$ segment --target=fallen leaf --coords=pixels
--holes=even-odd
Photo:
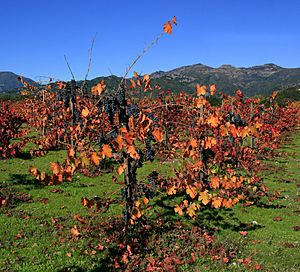
[[[71,230],[71,234],[74,236],[72,237],[77,237],[81,234],[80,233],[78,228],[75,224]]]

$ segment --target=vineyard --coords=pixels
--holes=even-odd
[[[19,78],[24,86],[22,90],[23,99],[19,101],[0,101],[0,165],[1,169],[0,186],[1,235],[0,242],[1,270],[6,271],[191,271],[249,271],[253,270],[280,271],[299,271],[297,232],[300,228],[296,222],[299,209],[297,194],[297,168],[299,164],[299,103],[280,104],[276,102],[276,91],[268,97],[258,98],[248,98],[238,89],[232,97],[220,92],[215,84],[208,86],[197,84],[193,95],[183,93],[176,94],[152,85],[150,76],[134,72],[129,85],[125,79],[133,67],[129,68],[116,89],[108,89],[103,79],[90,90],[86,85],[86,79],[79,87],[75,79],[68,82],[51,82],[42,86],[33,86]],[[175,18],[164,25],[163,34],[170,34],[177,23]],[[281,159],[291,162],[284,167],[277,164]],[[220,98],[220,104],[209,103],[215,97]],[[284,153],[278,149],[295,145]],[[281,263],[273,262],[276,258],[287,259]],[[289,153],[291,148],[295,157]]]

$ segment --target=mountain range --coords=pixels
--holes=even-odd
[[[152,85],[160,85],[165,90],[169,89],[175,92],[184,91],[190,93],[194,92],[196,84],[217,84],[218,90],[231,95],[235,90],[240,89],[248,96],[252,96],[258,94],[263,95],[267,95],[271,93],[275,90],[281,90],[300,85],[300,68],[284,68],[271,63],[269,64],[259,65],[251,67],[235,67],[231,65],[225,65],[215,68],[201,64],[197,64],[180,67],[169,71],[159,71],[151,74]],[[11,72],[0,72],[0,93],[21,87],[20,83],[17,79],[17,75]],[[112,88],[117,85],[121,78],[116,76],[111,76],[107,77],[98,77],[88,81],[88,86],[96,85],[100,79],[104,79],[108,88]],[[27,78],[23,78],[29,83],[35,82]]]

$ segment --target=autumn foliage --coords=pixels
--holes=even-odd
[[[209,86],[200,83],[195,86],[195,92],[192,96],[185,93],[176,94],[164,92],[159,86],[152,86],[150,76],[134,72],[128,87],[123,79],[116,90],[108,90],[105,82],[101,80],[86,93],[73,81],[68,83],[56,82],[40,87],[31,86],[20,78],[24,86],[22,102],[1,103],[0,112],[1,136],[0,157],[5,158],[12,157],[29,141],[38,147],[30,151],[32,156],[45,155],[49,149],[65,149],[67,154],[64,162],[50,162],[50,172],[39,170],[39,166],[33,165],[28,172],[44,185],[56,185],[66,181],[71,182],[75,173],[81,172],[88,175],[90,168],[98,168],[105,162],[114,161],[113,181],[117,182],[117,176],[122,176],[120,198],[107,195],[99,200],[82,197],[81,202],[84,207],[98,211],[107,211],[112,203],[119,203],[123,208],[123,232],[124,244],[128,243],[127,236],[129,229],[135,226],[146,226],[147,216],[155,204],[151,199],[165,197],[169,200],[175,213],[195,219],[205,209],[228,209],[240,202],[251,205],[267,194],[267,188],[257,174],[262,156],[266,156],[280,144],[280,136],[297,125],[299,121],[299,106],[291,104],[284,107],[273,103],[275,94],[266,99],[267,105],[262,104],[261,99],[245,98],[241,90],[237,90],[234,96],[221,95],[222,105],[213,107],[208,101],[210,96],[217,96],[217,86],[213,84]],[[145,161],[152,161],[156,158],[161,161],[177,160],[180,164],[174,168],[172,175],[165,177],[156,172],[150,173],[148,181],[138,180],[137,171]],[[178,22],[175,17],[164,25],[162,34],[171,34]],[[131,254],[128,245],[118,262],[127,264]],[[72,235],[79,236],[78,226],[72,227]],[[17,144],[10,141],[15,138],[22,138]],[[34,136],[26,137],[30,129]],[[76,220],[82,223],[83,219],[78,215]],[[210,236],[203,241],[210,244]],[[222,258],[227,258],[227,253],[222,253]],[[152,267],[159,265],[154,260]]]

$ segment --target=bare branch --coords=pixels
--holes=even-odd
[[[146,46],[143,50],[137,57],[129,66],[126,71],[118,87],[118,91],[119,90],[121,86],[124,82],[128,74],[132,68],[137,62],[151,47],[158,42],[159,39],[163,36],[165,32],[164,31],[158,35],[152,42],[151,44]]]
[[[81,86],[80,90],[81,94],[83,94],[83,90],[85,86],[87,81],[88,75],[89,74],[92,61],[92,55],[94,43],[95,43],[96,36],[96,34],[92,40],[92,42],[89,52],[90,50],[90,54],[88,67],[85,78]]]
[[[72,76],[73,80],[75,80],[75,78],[70,66],[68,61],[66,55],[64,55],[64,58],[66,62],[70,72]]]

